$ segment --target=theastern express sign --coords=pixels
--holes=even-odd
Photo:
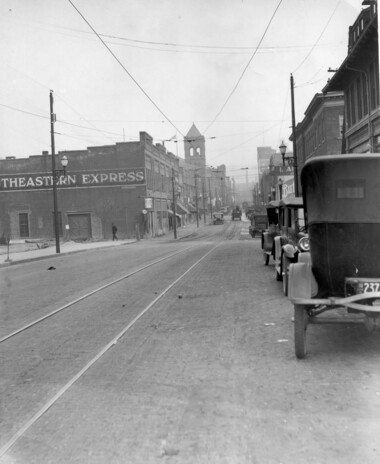
[[[146,184],[145,172],[145,168],[132,168],[130,169],[109,169],[89,171],[79,171],[67,172],[66,177],[62,175],[57,179],[57,186],[61,188],[76,188],[99,187],[125,186],[142,185]],[[47,173],[33,173],[29,174],[0,175],[0,191],[43,190],[53,186],[53,178],[51,174]]]

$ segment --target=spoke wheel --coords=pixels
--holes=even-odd
[[[285,255],[284,253],[282,256],[282,264],[281,268],[282,272],[282,278],[283,292],[285,296],[288,296],[288,271],[289,261]]]
[[[308,321],[307,307],[304,305],[294,305],[294,332],[295,350],[295,354],[298,359],[303,359],[306,355],[306,336]]]

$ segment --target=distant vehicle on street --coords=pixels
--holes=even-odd
[[[239,207],[235,207],[233,211],[232,212],[232,220],[234,221],[236,219],[241,220],[242,216],[242,212]]]
[[[303,253],[300,262],[291,264],[289,270],[289,297],[294,305],[295,353],[298,358],[303,358],[306,354],[306,332],[308,323],[321,322],[320,313],[343,307],[350,313],[358,313],[364,316],[363,321],[368,329],[380,328],[380,250],[378,238],[380,234],[379,185],[380,161],[380,154],[373,153],[369,154],[361,154],[334,155],[312,158],[306,162],[301,174],[302,190],[304,198],[310,246],[309,252]],[[333,320],[329,317],[325,322]]]
[[[213,223],[214,225],[218,224],[222,224],[224,223],[224,219],[223,216],[224,216],[222,212],[217,212],[213,214]]]

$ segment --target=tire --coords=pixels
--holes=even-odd
[[[289,276],[288,271],[289,261],[285,255],[284,253],[282,256],[281,268],[282,272],[283,292],[285,296],[288,296],[288,286]]]
[[[264,263],[267,267],[268,266],[270,257],[270,255],[266,253],[264,253]]]
[[[308,322],[307,307],[304,305],[294,305],[294,334],[295,350],[295,354],[298,359],[303,359],[306,355],[306,335]]]

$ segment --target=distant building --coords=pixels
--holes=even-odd
[[[174,219],[179,227],[196,218],[197,197],[200,211],[204,206],[204,213],[225,205],[231,190],[224,165],[214,168],[206,168],[204,139],[193,124],[185,141],[187,159],[184,160],[167,151],[161,143],[154,144],[151,136],[145,132],[140,132],[139,141],[103,146],[89,147],[85,150],[60,151],[56,157],[56,170],[61,168],[59,159],[65,155],[68,160],[66,176],[59,175],[57,182],[58,200],[58,223],[59,235],[65,239],[86,240],[112,237],[112,222],[117,225],[119,238],[135,237],[138,232],[142,236],[157,236],[166,234],[174,227]],[[8,157],[0,161],[0,239],[8,236],[12,239],[52,238],[54,234],[52,157],[47,151],[41,155],[22,158]],[[174,199],[176,203],[176,217],[174,217]]]
[[[305,117],[296,127],[296,139],[297,159],[298,175],[299,177],[303,166],[306,160],[312,157],[333,154],[342,153],[344,110],[344,96],[342,92],[330,92],[325,94],[319,93],[315,95],[304,113]],[[301,193],[300,181],[298,181],[299,193]],[[291,135],[290,140],[294,140]]]
[[[178,158],[169,152],[160,144],[154,145],[152,137],[144,132],[140,132],[139,142],[118,143],[108,146],[90,147],[85,150],[71,151],[63,151],[56,155],[56,169],[60,168],[59,158],[64,155],[68,158],[67,177],[60,176],[57,183],[58,193],[59,234],[65,239],[98,239],[111,237],[111,223],[116,223],[119,237],[135,237],[137,228],[140,234],[157,235],[167,233],[173,224],[172,198],[173,184],[177,190],[181,182]],[[0,236],[10,235],[11,239],[20,238],[44,238],[53,237],[54,233],[51,155],[44,151],[41,156],[34,156],[24,159],[10,159],[0,160]],[[180,220],[186,220],[186,212],[179,211]]]
[[[266,146],[267,147],[258,147],[257,150],[257,161],[259,177],[262,173],[268,169],[270,161],[272,155],[276,153],[276,150],[270,147]]]

